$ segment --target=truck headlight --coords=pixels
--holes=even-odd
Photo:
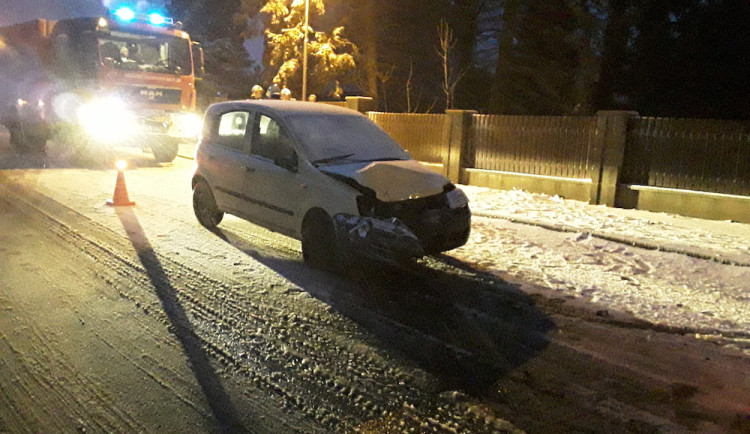
[[[174,126],[176,127],[177,133],[180,137],[189,138],[197,138],[202,129],[202,118],[198,115],[194,113],[181,113],[174,116]]]
[[[77,112],[79,122],[85,131],[95,140],[108,143],[122,141],[132,137],[139,132],[139,125],[136,116],[129,110],[121,99],[113,97],[107,98],[95,99],[82,105]]]

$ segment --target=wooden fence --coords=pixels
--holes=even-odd
[[[445,152],[443,144],[443,138],[447,120],[445,114],[414,114],[371,112],[367,115],[379,125],[405,149],[409,152],[412,158],[426,163],[437,164],[443,163]]]
[[[469,153],[473,162],[473,168],[480,169],[572,178],[591,178],[593,141],[596,137],[596,117],[503,116],[485,115],[474,115],[471,122],[469,143],[473,148]]]
[[[636,117],[630,120],[621,176],[621,183],[656,187],[750,196],[750,129],[748,123],[733,121]]]
[[[599,112],[595,117],[544,117],[480,115],[472,111],[452,110],[445,114],[400,114],[367,112],[367,114],[418,160],[435,165],[454,182],[504,189],[517,188],[600,204],[682,214],[706,218],[737,220],[750,223],[750,123],[733,121],[647,118],[632,112]]]

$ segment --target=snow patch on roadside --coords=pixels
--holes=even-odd
[[[730,263],[750,265],[750,225],[728,222],[718,222],[643,211],[617,209],[517,190],[502,191],[470,186],[461,186],[470,198],[473,215],[472,237],[467,245],[449,254],[501,277],[549,287],[549,296],[590,303],[590,308],[624,312],[651,323],[697,331],[747,335],[750,327],[750,266],[730,265],[710,258],[734,258]],[[653,246],[651,250],[633,246]]]

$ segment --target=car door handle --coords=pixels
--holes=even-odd
[[[245,166],[243,166],[244,171],[248,173],[251,173],[255,172],[255,169],[251,167]]]

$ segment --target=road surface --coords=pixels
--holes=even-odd
[[[111,197],[116,175],[109,167],[64,167],[41,156],[17,156],[7,146],[7,134],[0,137],[0,232],[0,432],[519,432],[750,432],[750,358],[735,345],[702,340],[678,328],[664,327],[605,310],[585,308],[547,295],[537,281],[504,280],[452,255],[426,258],[400,267],[364,266],[339,276],[311,269],[303,265],[299,243],[228,216],[215,235],[198,225],[191,213],[189,183],[193,161],[185,157],[159,166],[146,154],[130,153],[126,181],[134,207],[108,207],[104,203]],[[518,224],[512,228],[523,233],[532,229]]]

